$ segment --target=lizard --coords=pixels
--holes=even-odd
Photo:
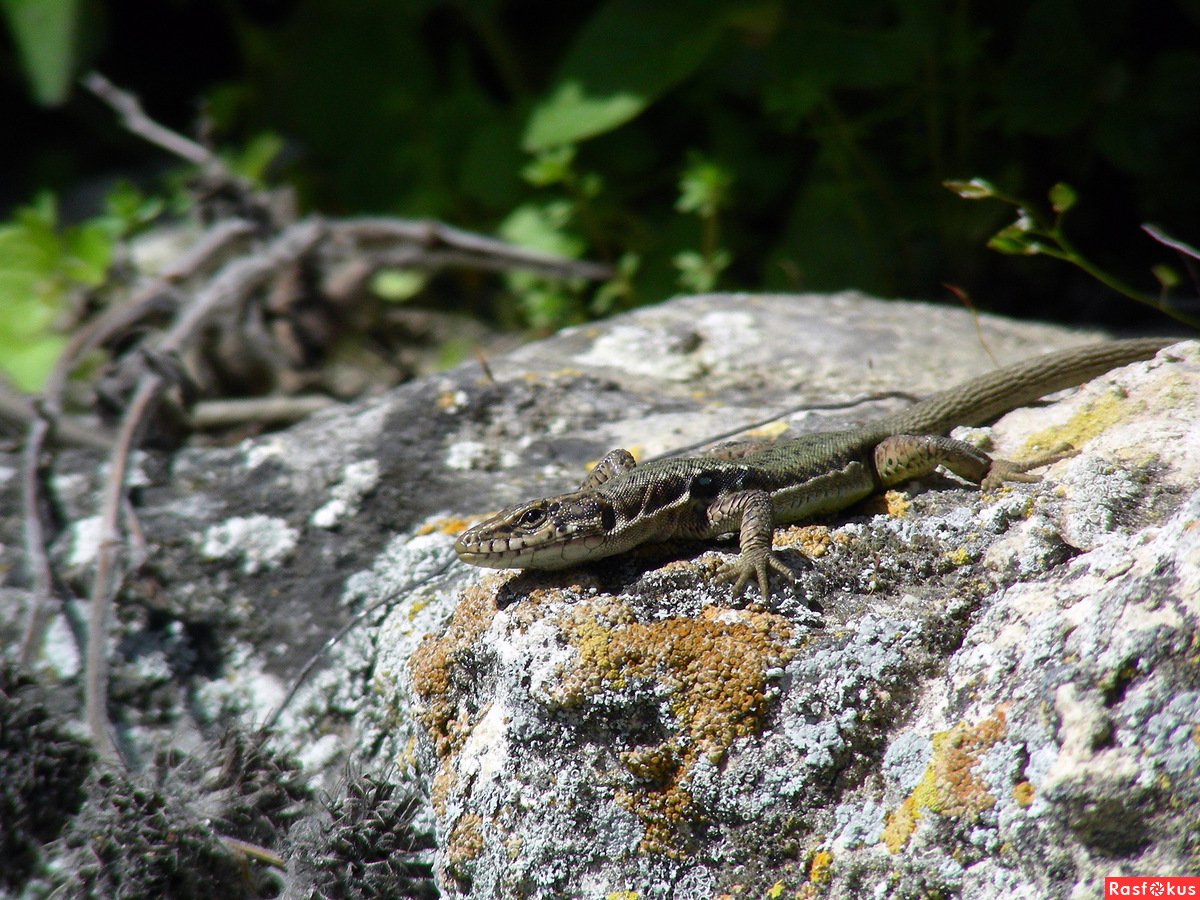
[[[738,532],[740,554],[717,571],[718,582],[732,581],[735,598],[754,580],[765,603],[769,596],[769,574],[772,570],[794,584],[793,572],[776,557],[772,545],[774,527],[835,513],[877,492],[932,473],[939,465],[988,491],[1006,482],[1032,482],[1040,479],[1029,472],[1077,452],[1055,451],[1021,463],[995,458],[971,444],[945,436],[956,426],[979,425],[1046,395],[1081,384],[1116,367],[1149,358],[1174,340],[1149,338],[1095,344],[1039,356],[984,374],[857,428],[806,434],[765,446],[755,443],[714,455],[670,457],[639,465],[625,448],[612,450],[595,465],[575,491],[510,506],[462,532],[454,546],[460,560],[479,567],[554,570],[622,553],[643,544],[678,538],[705,539]]]

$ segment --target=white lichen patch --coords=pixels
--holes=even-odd
[[[464,744],[458,759],[457,769],[461,777],[469,777],[476,781],[498,779],[504,774],[510,751],[508,744],[508,722],[511,717],[510,712],[502,702],[493,702],[472,729]]]
[[[691,329],[683,333],[678,329],[647,328],[635,325],[613,325],[609,331],[597,337],[588,351],[580,355],[578,361],[581,365],[606,367],[644,376],[679,382],[692,380],[702,374],[705,368],[703,361],[695,352],[701,337]]]
[[[245,455],[245,464],[247,469],[255,469],[267,461],[277,459],[286,459],[288,454],[290,445],[282,436],[277,435],[267,438],[250,440],[243,443],[242,448]]]
[[[520,464],[521,460],[518,454],[511,450],[501,450],[484,442],[468,440],[463,440],[450,445],[446,455],[445,464],[448,468],[461,471],[512,468]]]
[[[697,330],[705,339],[700,352],[708,367],[720,370],[744,367],[747,359],[755,356],[762,343],[762,333],[754,316],[747,312],[722,310],[716,310],[701,316],[697,322]]]
[[[66,562],[68,567],[72,569],[91,564],[96,558],[103,535],[102,520],[101,516],[92,516],[72,522],[69,528],[69,550]]]
[[[241,569],[246,575],[274,568],[291,554],[297,545],[300,533],[281,518],[258,515],[235,517],[207,529],[200,542],[200,552],[208,560],[242,558]]]
[[[341,480],[331,488],[331,499],[312,514],[309,521],[313,526],[321,528],[331,528],[347,517],[356,513],[362,499],[378,485],[380,474],[379,463],[372,458],[347,465],[343,470]]]

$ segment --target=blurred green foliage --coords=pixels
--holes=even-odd
[[[165,70],[137,66],[129,46],[165,55],[188,41],[208,40],[212,57],[230,60],[221,74],[178,88],[182,97],[202,96],[218,143],[264,150],[243,155],[296,185],[306,206],[333,214],[371,211],[434,218],[556,252],[608,260],[621,274],[601,290],[515,275],[477,311],[503,322],[549,328],[686,290],[858,288],[883,295],[942,296],[942,282],[966,283],[984,306],[1003,306],[1006,292],[1027,298],[1029,313],[1080,316],[1078,289],[1043,267],[1007,275],[982,247],[1006,220],[1001,205],[961,203],[939,187],[944,180],[983,175],[1015,193],[1040,193],[1050,184],[1070,180],[1083,198],[1071,217],[1072,238],[1093,258],[1106,259],[1130,279],[1145,278],[1156,252],[1136,226],[1153,219],[1189,239],[1200,233],[1200,187],[1194,149],[1200,141],[1200,1],[1084,3],[1079,0],[1020,0],[987,7],[956,0],[738,0],[544,2],[428,0],[382,3],[321,0],[181,0],[156,10],[153,35],[118,0],[98,1],[68,24],[61,15],[19,19],[21,0],[1,0],[21,52],[17,63],[46,103],[70,72],[94,65],[136,93],[162,94]],[[212,31],[173,35],[162,19],[167,9],[202,17]],[[36,26],[51,54],[29,52]],[[187,106],[170,125],[190,129]],[[86,40],[67,43],[70,29],[83,29]],[[78,42],[88,53],[63,53]]]
[[[105,284],[117,241],[161,212],[161,201],[143,198],[130,184],[119,184],[109,193],[106,212],[79,225],[61,226],[53,196],[43,192],[30,206],[18,209],[11,220],[0,225],[0,341],[0,371],[21,389],[32,391],[39,389],[65,341],[58,327],[87,290],[94,290]]]

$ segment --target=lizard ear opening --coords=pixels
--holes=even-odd
[[[602,527],[606,532],[610,532],[615,528],[616,520],[615,514],[611,504],[605,502],[600,505],[600,514]]]

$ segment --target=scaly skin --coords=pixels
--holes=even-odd
[[[705,539],[732,532],[740,533],[740,556],[723,567],[717,578],[733,582],[736,597],[753,578],[765,600],[769,594],[768,573],[773,569],[791,582],[794,575],[772,552],[772,528],[840,510],[876,492],[929,473],[941,465],[988,490],[1006,481],[1036,481],[1027,471],[1064,457],[1063,452],[1018,464],[991,457],[971,445],[942,436],[956,425],[978,425],[1045,395],[1080,384],[1113,368],[1150,357],[1173,340],[1146,339],[1105,343],[1044,355],[980,376],[857,429],[811,434],[731,458],[700,456],[665,459],[637,466],[629,452],[616,449],[605,456],[576,491],[512,506],[463,532],[454,546],[460,558],[469,564],[494,568],[558,569],[620,553],[642,544],[677,538]]]

